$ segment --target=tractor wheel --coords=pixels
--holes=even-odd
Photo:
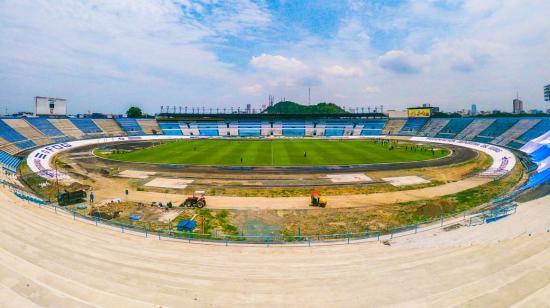
[[[196,207],[198,208],[202,208],[205,207],[206,204],[205,201],[199,201],[196,203]]]
[[[185,202],[183,204],[184,207],[189,207],[187,208],[191,207],[191,201],[189,200],[185,200]]]

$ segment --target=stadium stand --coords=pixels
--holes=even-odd
[[[382,130],[386,124],[387,120],[385,119],[374,119],[372,120],[367,120],[363,122],[363,126],[360,135],[365,136],[375,136],[380,135],[382,134]]]
[[[11,173],[16,173],[17,169],[21,162],[21,159],[18,158],[7,153],[3,151],[0,151],[0,164],[4,170],[5,170]]]
[[[18,147],[18,146],[13,143],[8,141],[3,138],[0,137],[0,150],[2,150],[10,154],[16,154],[22,150]],[[31,142],[29,141],[23,141],[26,142]]]
[[[546,133],[546,132],[550,131],[550,119],[546,118],[542,120],[528,131],[521,135],[520,137],[509,143],[506,145],[508,146],[519,149],[529,141],[539,137]]]
[[[243,137],[260,136],[261,134],[261,123],[259,120],[253,121],[255,120],[242,120],[238,121],[238,134]]]
[[[474,119],[466,128],[456,135],[455,139],[472,140],[480,133],[489,127],[495,120],[496,119]]]
[[[201,136],[219,136],[218,123],[219,122],[213,121],[198,121],[197,124],[198,129]]]
[[[26,121],[32,126],[51,139],[56,142],[64,142],[70,140],[70,138],[66,136],[58,129],[51,123],[49,122],[47,118],[26,118]]]
[[[129,135],[143,135],[143,131],[142,131],[141,127],[136,120],[137,119],[129,118],[116,118],[115,120],[122,129],[123,130]]]
[[[93,122],[102,130],[104,135],[111,136],[122,136],[126,134],[124,132],[114,119],[93,119]]]
[[[70,121],[73,124],[81,131],[85,134],[91,134],[89,135],[99,134],[103,134],[103,131],[92,119],[86,118],[79,119],[75,118],[71,118]]]
[[[16,131],[25,138],[31,141],[37,145],[43,145],[47,144],[52,143],[52,140],[33,127],[27,122],[23,119],[3,119],[4,123],[5,123],[14,130]]]
[[[238,122],[234,121],[219,121],[218,124],[218,131],[220,136],[230,136],[228,137],[234,136],[238,136]]]
[[[439,133],[437,133],[435,137],[439,138],[443,138],[454,139],[458,133],[459,133],[470,124],[473,120],[472,118],[452,118],[448,123],[443,129],[441,129]]]
[[[412,136],[417,134],[429,120],[428,118],[409,118],[406,122],[402,127],[399,134],[403,135]]]
[[[296,120],[291,120],[287,121],[284,121],[282,124],[283,136],[296,137],[301,137],[305,136],[305,123],[304,121]]]
[[[362,123],[353,123],[352,132],[352,136],[360,136],[363,130],[364,124]]]
[[[485,143],[492,143],[493,139],[501,135],[507,131],[519,121],[515,118],[498,118],[489,126],[472,139],[475,141]]]
[[[161,129],[163,134],[168,135],[182,135],[182,132],[180,128],[179,123],[171,121],[158,121],[159,128]]]
[[[529,154],[532,160],[532,161],[536,163],[538,167],[535,174],[530,177],[527,183],[519,190],[526,190],[532,188],[550,180],[550,131],[547,131],[546,133],[538,137],[533,139],[521,148],[521,152],[522,151]]]
[[[162,131],[159,126],[156,120],[152,119],[136,119],[137,122],[141,128],[144,134],[156,135],[161,134],[162,134]]]
[[[180,121],[179,124],[180,129],[182,133],[182,135],[187,136],[200,136],[200,133],[196,122],[192,121]]]
[[[49,119],[49,122],[66,136],[76,139],[82,138],[85,134],[79,129],[68,119]]]
[[[386,123],[386,124],[382,130],[382,134],[385,135],[398,135],[401,130],[401,129],[405,124],[407,120],[403,119],[389,119]]]
[[[334,136],[344,136],[345,129],[348,122],[346,121],[340,121],[336,120],[330,121],[327,120],[325,123],[325,128],[324,135],[329,137]]]
[[[418,136],[427,137],[433,137],[437,135],[449,122],[451,120],[447,119],[432,119],[418,132]]]
[[[500,145],[506,145],[510,142],[517,138],[522,134],[529,130],[533,127],[540,122],[540,119],[521,119],[508,130],[502,134],[497,137],[491,142]]]

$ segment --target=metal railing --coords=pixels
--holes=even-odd
[[[18,188],[2,181],[2,185],[7,185],[13,193],[23,201],[54,212],[72,219],[104,227],[119,232],[144,237],[150,237],[160,240],[171,240],[195,243],[226,245],[244,244],[259,245],[293,245],[308,246],[317,245],[348,244],[364,242],[384,241],[453,226],[469,226],[479,224],[474,217],[480,217],[487,213],[465,212],[458,214],[448,215],[386,230],[377,231],[367,230],[360,232],[325,234],[286,235],[264,234],[248,234],[230,235],[217,232],[211,233],[201,233],[168,229],[163,229],[152,231],[148,228],[119,222],[85,214],[76,210],[45,201],[25,191],[18,190]],[[514,214],[515,210],[509,213]]]

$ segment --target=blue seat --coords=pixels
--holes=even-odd
[[[255,120],[244,120],[242,121],[238,121],[238,132],[239,136],[248,137],[256,137],[261,135],[261,123],[259,120],[253,121]]]
[[[518,119],[514,118],[499,118],[494,121],[491,125],[477,135],[473,140],[479,142],[486,143],[490,143],[495,137],[499,136],[505,132],[518,122]]]
[[[25,149],[30,148],[36,146],[36,144],[19,133],[4,122],[4,121],[0,120],[0,137],[1,137],[7,141],[8,141],[15,144],[19,149]]]
[[[283,136],[294,137],[301,137],[305,136],[305,121],[299,120],[286,120],[282,122],[282,132]]]
[[[162,131],[164,135],[183,135],[183,134],[178,123],[179,122],[167,121],[158,121],[158,124]]]
[[[115,120],[124,131],[129,135],[144,135],[144,134],[141,127],[137,121],[133,118],[116,118]]]
[[[66,137],[65,135],[45,118],[27,118],[26,121],[32,126],[40,131],[45,135],[49,137]]]
[[[428,121],[430,119],[426,118],[409,118],[406,122],[401,129],[399,134],[413,136],[417,134]]]
[[[70,121],[79,129],[84,133],[87,134],[94,134],[103,133],[103,131],[94,123],[92,119],[86,118],[79,119],[75,118],[71,118]]]
[[[197,121],[197,126],[199,130],[200,135],[203,136],[219,136],[218,127],[218,122],[216,121]]]
[[[459,133],[465,129],[473,120],[473,118],[453,118],[447,124],[444,128],[439,131],[436,135],[437,138],[447,138],[452,139]]]

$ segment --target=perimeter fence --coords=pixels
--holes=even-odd
[[[509,205],[500,205],[501,210],[492,211],[490,216],[487,211],[479,212],[466,212],[450,215],[443,215],[435,219],[427,220],[413,224],[398,227],[382,231],[365,230],[364,232],[358,232],[327,234],[307,234],[294,236],[270,234],[249,234],[229,235],[218,232],[204,234],[196,232],[178,231],[171,229],[162,229],[153,231],[143,227],[119,222],[85,214],[74,209],[62,206],[42,199],[19,186],[1,179],[2,185],[23,201],[71,219],[80,221],[100,227],[104,227],[114,231],[149,238],[194,243],[225,245],[241,245],[245,244],[254,245],[289,245],[308,246],[317,245],[348,244],[373,241],[380,241],[384,242],[395,238],[408,236],[437,229],[450,230],[465,226],[471,226],[494,221],[496,217],[504,217],[515,213],[515,204],[512,211]]]

